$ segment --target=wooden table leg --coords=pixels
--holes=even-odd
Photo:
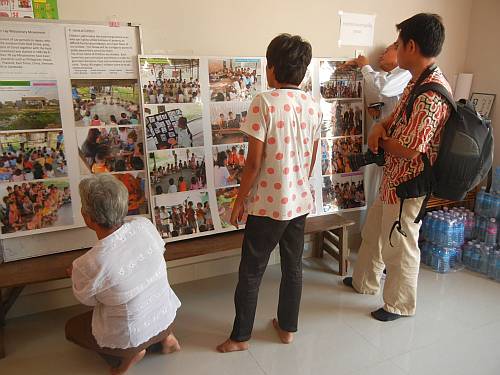
[[[4,334],[5,315],[4,308],[4,304],[2,290],[0,287],[0,359],[5,358]]]
[[[339,233],[339,240],[340,244],[339,248],[340,252],[339,257],[339,274],[344,277],[347,273],[348,269],[348,258],[349,254],[348,243],[348,232],[346,227],[344,225]]]
[[[0,359],[5,358],[5,336],[4,327],[6,323],[6,317],[7,313],[23,290],[25,286],[21,286],[8,289],[4,289],[7,291],[5,295],[0,287]]]
[[[324,236],[323,232],[318,232],[315,237],[314,246],[314,254],[313,252],[314,257],[323,258],[323,248]]]

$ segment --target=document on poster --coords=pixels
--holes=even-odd
[[[55,68],[53,53],[53,45],[51,37],[51,33],[48,27],[35,25],[14,25],[7,23],[3,25],[0,23],[0,71],[3,78],[24,76],[37,77],[50,77],[54,76]]]
[[[137,78],[137,56],[139,52],[135,28],[130,27],[86,26],[66,27],[66,38],[69,56],[70,72],[71,78],[91,79],[102,78],[115,78],[130,79]]]
[[[374,35],[375,15],[366,14],[350,13],[340,11],[339,15],[341,19],[340,26],[340,31],[338,44],[341,46],[372,46],[373,44]]]

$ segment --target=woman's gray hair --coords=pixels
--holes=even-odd
[[[94,222],[104,227],[109,228],[122,224],[125,217],[128,211],[128,191],[124,184],[111,175],[105,174],[99,174],[83,179],[79,185],[79,191],[81,199],[82,208],[82,212],[89,216]]]

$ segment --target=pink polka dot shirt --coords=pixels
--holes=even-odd
[[[266,216],[276,220],[289,220],[309,213],[312,209],[313,202],[309,182],[309,173],[312,161],[313,146],[320,136],[321,113],[319,107],[311,96],[298,89],[279,89],[257,95],[251,103],[246,120],[240,129],[245,133],[265,143],[263,160],[259,174],[249,194],[248,214],[258,216]]]

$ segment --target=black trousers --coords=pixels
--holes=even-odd
[[[259,289],[271,252],[279,242],[282,275],[279,294],[279,299],[277,316],[280,328],[288,332],[297,332],[299,310],[302,290],[302,258],[304,246],[304,231],[307,214],[288,221],[279,221],[264,217],[249,215],[246,224],[242,248],[242,256],[239,268],[239,279],[236,289],[234,298],[236,314],[232,332],[230,338],[234,341],[246,341],[250,339],[254,323]]]

